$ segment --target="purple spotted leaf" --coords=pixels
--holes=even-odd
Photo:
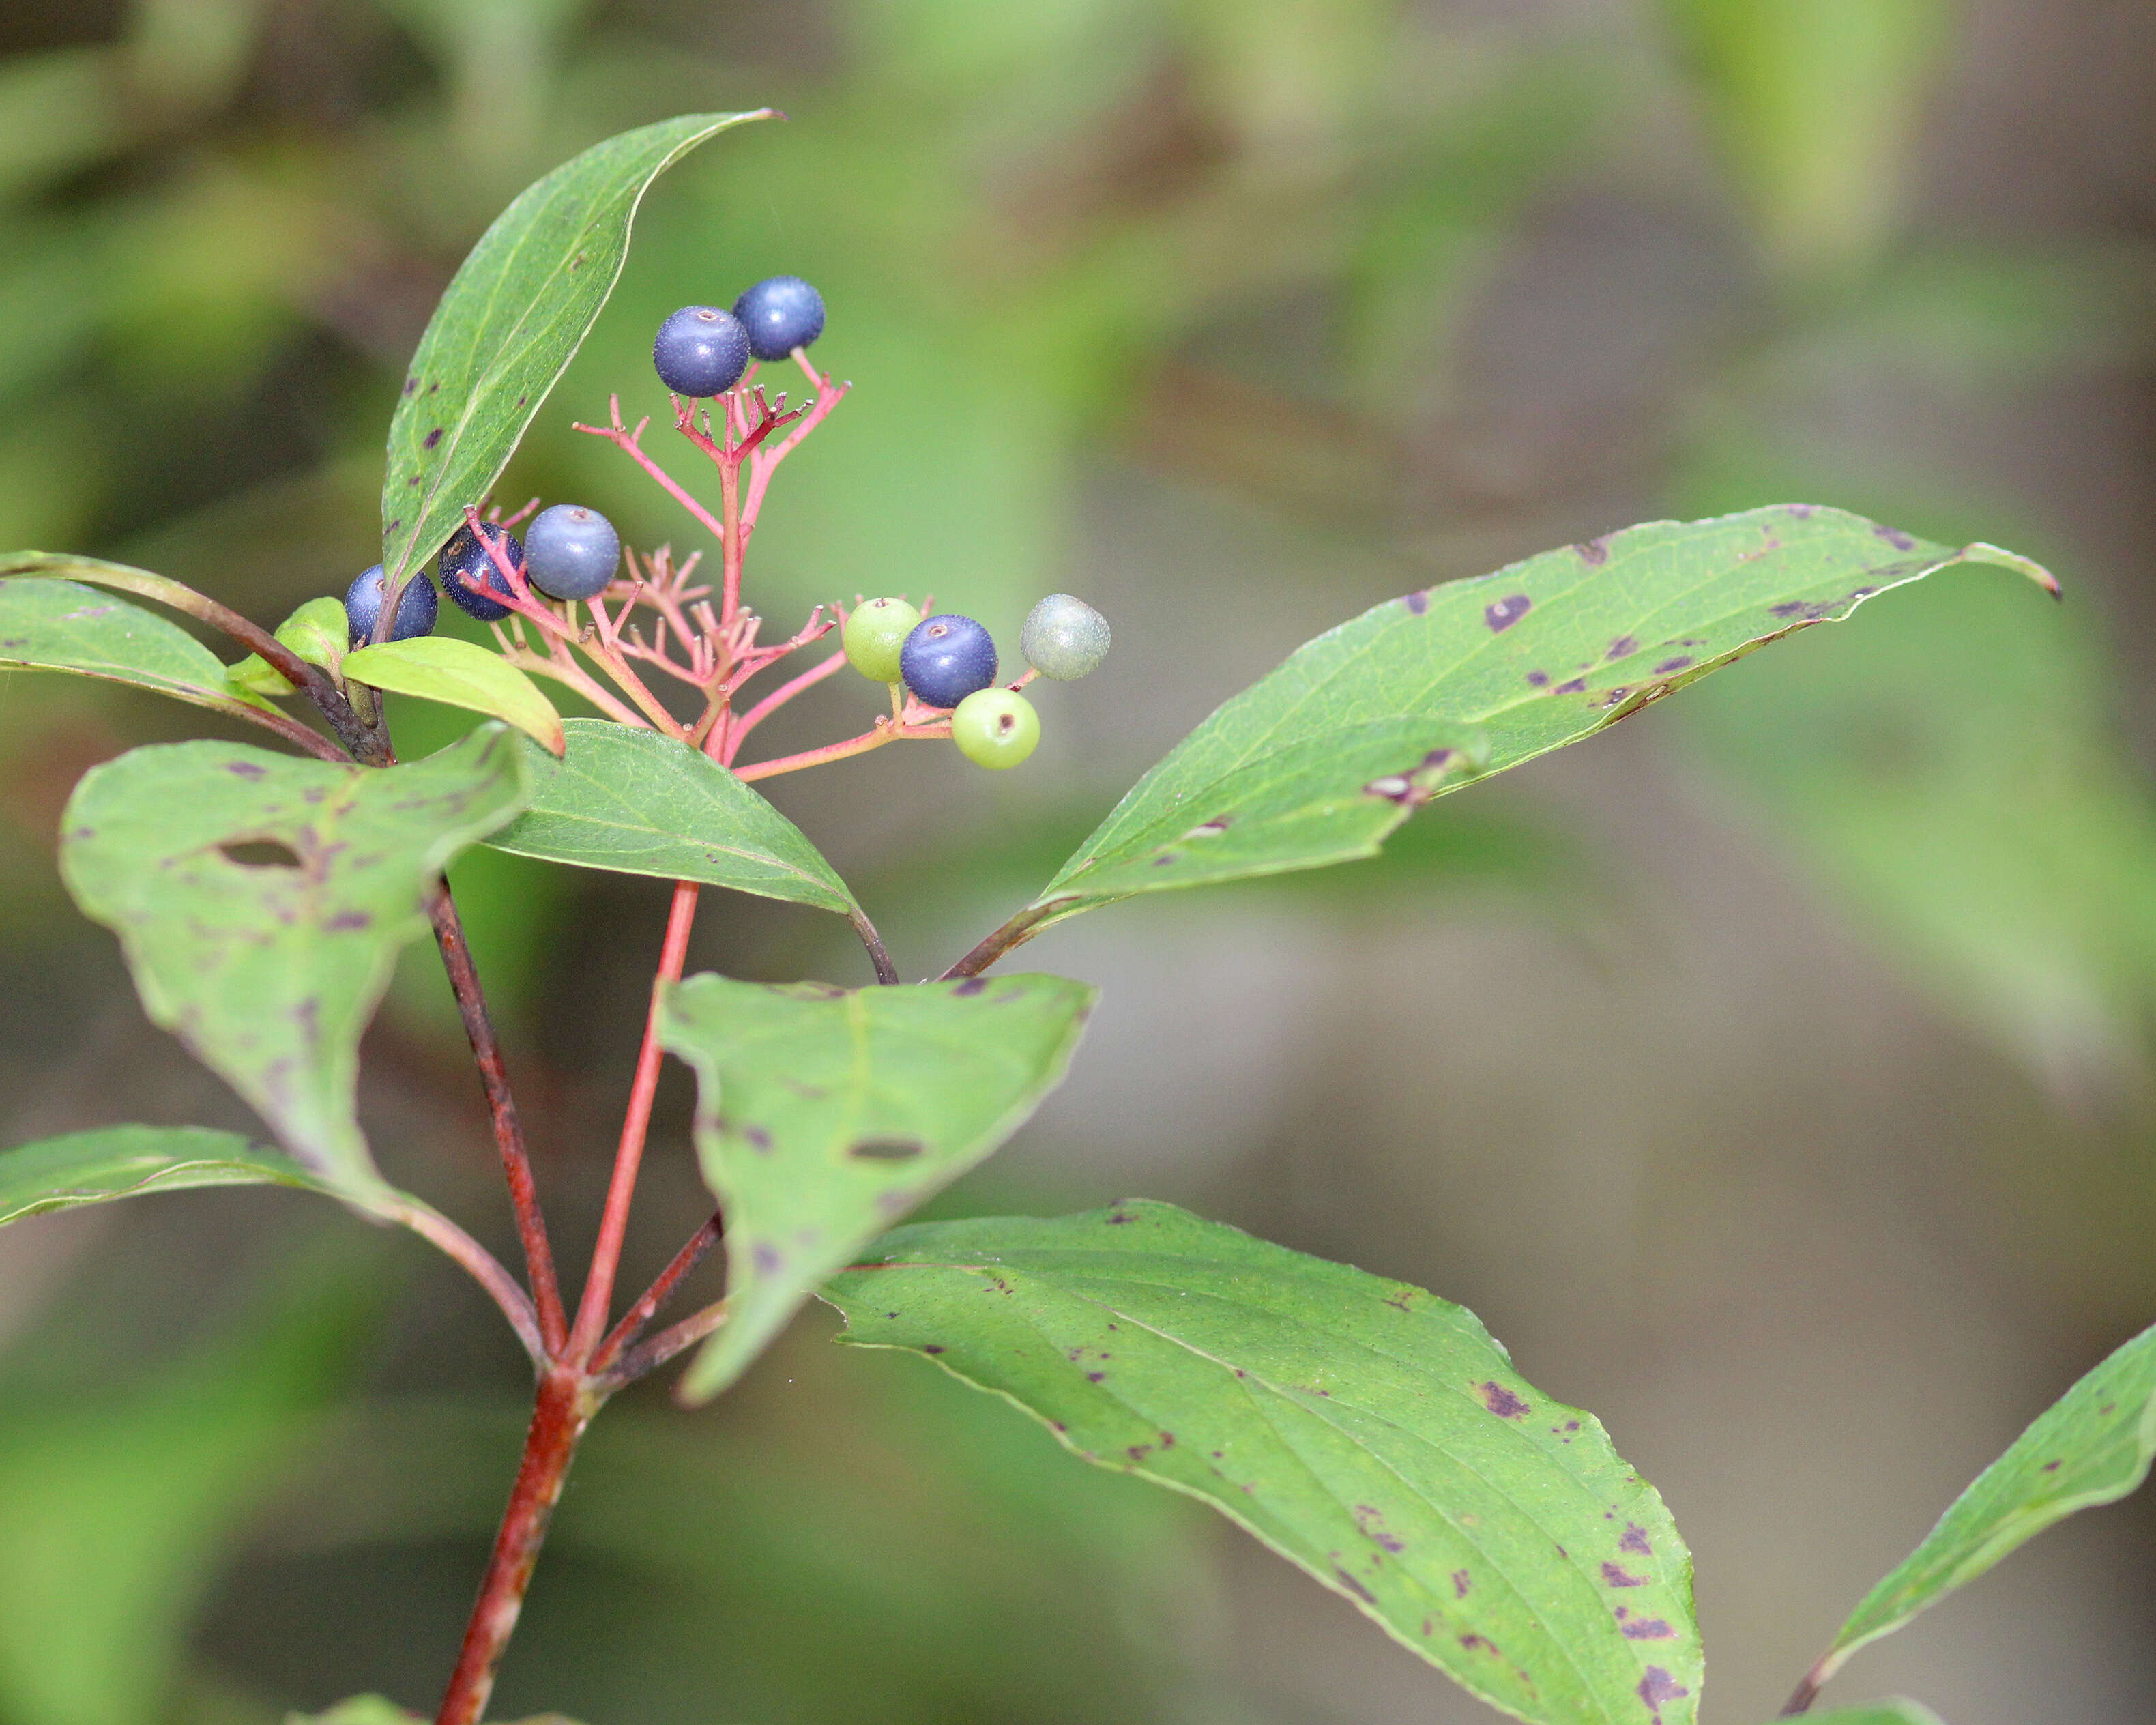
[[[140,747],[85,774],[64,814],[59,865],[67,886],[85,914],[117,932],[146,1013],[246,1099],[307,1172],[370,1209],[400,1213],[409,1203],[381,1182],[354,1116],[357,1045],[402,947],[427,929],[424,896],[449,859],[516,815],[526,794],[522,752],[505,727],[490,723],[435,757],[386,769],[346,768],[218,742]]]
[[[1139,893],[1303,869],[1368,856],[1423,803],[1589,736],[1758,648],[1816,624],[1843,619],[1869,598],[1960,562],[2001,562],[2056,591],[2050,576],[2025,559],[1987,546],[1945,547],[1830,508],[1791,504],[1701,521],[1649,523],[1533,557],[1491,575],[1440,585],[1383,604],[1306,644],[1274,672],[1219,707],[1137,783],[995,944],[1002,949],[1070,914]]]
[[[1081,983],[1039,974],[849,991],[815,983],[765,987],[706,973],[671,990],[660,1023],[664,1046],[696,1070],[700,1088],[695,1134],[704,1177],[725,1211],[728,1317],[684,1376],[683,1399],[705,1400],[731,1385],[826,1278],[877,1235],[1002,1145],[1064,1076],[1096,993]]]
[[[965,1382],[1008,1397],[1082,1458],[1206,1500],[1493,1707],[1546,1725],[1689,1725],[1703,1679],[1688,1553],[1659,1496],[1620,1458],[1594,1417],[1552,1400],[1513,1371],[1507,1355],[1472,1314],[1419,1288],[1300,1254],[1158,1203],[1132,1201],[1052,1221],[1007,1217],[897,1229],[823,1291],[846,1317],[849,1343],[921,1352]]]
[[[136,686],[236,716],[257,717],[255,700],[228,680],[228,667],[198,641],[173,624],[136,604],[67,579],[34,578],[0,579],[0,667],[69,672]]]
[[[1984,1573],[2036,1534],[2076,1511],[2116,1502],[2139,1487],[2156,1456],[2156,1326],[2128,1341],[2086,1374],[2039,1417],[1954,1502],[1913,1552],[1879,1584],[1852,1614],[1807,1680],[1808,1688],[1824,1684],[1857,1649],[1898,1629],[1938,1599]]]
[[[526,187],[494,222],[465,259],[436,308],[412,361],[389,430],[382,502],[384,567],[392,588],[399,588],[463,522],[465,506],[482,504],[547,395],[586,338],[619,276],[640,198],[665,167],[720,131],[767,115],[760,112],[686,115],[641,127],[599,142]]]

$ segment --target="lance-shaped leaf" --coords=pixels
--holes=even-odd
[[[1096,994],[1086,985],[1045,974],[847,991],[818,983],[757,986],[706,973],[670,992],[660,1022],[664,1046],[697,1070],[696,1143],[704,1175],[725,1212],[728,1317],[683,1378],[684,1398],[706,1399],[728,1387],[824,1280],[890,1224],[1002,1145],[1063,1076]]]
[[[389,432],[383,497],[383,567],[393,591],[439,547],[495,482],[541,405],[589,332],[620,274],[637,206],[654,177],[686,151],[721,130],[770,112],[688,115],[636,129],[595,145],[525,189],[496,219],[466,258],[437,307],[413,357]]]
[[[76,1132],[0,1152],[0,1225],[40,1214],[159,1191],[218,1186],[276,1184],[325,1192],[331,1190],[289,1158],[258,1147],[239,1135],[203,1127],[172,1127],[130,1124]]]
[[[1815,1689],[1834,1674],[1855,1651],[1900,1627],[1943,1597],[1987,1571],[2024,1543],[2077,1510],[2112,1502],[2133,1491],[2148,1476],[2156,1450],[2156,1326],[2123,1344],[2073,1385],[1957,1499],[1918,1547],[1876,1586],[1847,1620],[1806,1681]]]
[[[344,656],[344,675],[377,688],[443,703],[502,720],[525,732],[557,757],[565,751],[563,722],[547,697],[525,672],[477,644],[452,637],[426,636],[363,647]]]
[[[1474,1315],[1421,1289],[1307,1256],[1158,1203],[1130,1202],[1054,1221],[1007,1218],[903,1227],[880,1243],[880,1261],[850,1267],[823,1292],[846,1316],[850,1343],[919,1351],[965,1381],[1008,1397],[1083,1458],[1207,1500],[1492,1706],[1549,1725],[1682,1725],[1695,1717],[1702,1670],[1687,1553],[1661,1500],[1615,1452],[1599,1423],[1527,1384]]]
[[[427,927],[423,896],[451,857],[514,815],[523,798],[523,752],[506,730],[491,724],[429,759],[386,769],[346,768],[227,743],[199,742],[139,748],[85,775],[65,814],[60,860],[65,884],[85,913],[118,933],[146,1012],[235,1088],[311,1173],[372,1208],[400,1203],[377,1177],[354,1116],[358,1040],[387,984],[398,950]]]
[[[67,579],[0,579],[0,667],[70,672],[134,685],[227,713],[253,717],[254,707],[227,680],[227,667],[211,651],[177,626],[141,608]]]
[[[670,880],[691,880],[854,916],[858,906],[844,883],[802,832],[761,795],[700,751],[657,733],[603,720],[572,718],[563,722],[567,751],[560,763],[536,756],[530,761],[531,789],[525,814],[487,841],[494,848],[540,859]]]
[[[994,945],[998,948],[1076,911],[1137,893],[1309,867],[1368,855],[1422,803],[1593,734],[1732,660],[1807,626],[1844,618],[1868,598],[1958,562],[2003,562],[2056,591],[2051,577],[2025,560],[1987,546],[1947,548],[1833,509],[1792,504],[1702,521],[1650,523],[1536,557],[1489,576],[1444,584],[1383,604],[1306,644],[1271,674],[1218,709],[1139,782]]]

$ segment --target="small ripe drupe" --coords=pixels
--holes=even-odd
[[[733,315],[746,329],[751,350],[760,361],[785,359],[795,348],[805,348],[817,340],[824,328],[825,313],[821,295],[813,285],[796,276],[781,275],[761,280],[742,293],[733,305]]]
[[[951,736],[961,752],[971,762],[983,768],[1002,769],[1016,767],[1029,757],[1040,741],[1040,726],[1036,711],[1022,695],[1005,688],[986,688],[969,695],[953,710]]]
[[[1021,649],[1028,662],[1044,676],[1056,680],[1072,680],[1088,675],[1103,662],[1110,646],[1110,629],[1105,619],[1090,605],[1070,594],[1056,593],[1045,596],[1031,609],[1021,632]]]
[[[466,526],[458,528],[440,554],[437,567],[443,588],[451,600],[468,614],[482,622],[495,622],[511,614],[511,606],[465,587],[464,578],[507,598],[512,589],[485,544]],[[500,545],[511,566],[521,564],[524,551],[516,536],[497,524],[480,523],[480,531],[487,540]]]
[[[901,598],[885,597],[865,602],[847,616],[842,631],[842,645],[851,666],[872,680],[887,685],[901,679],[901,650],[906,639],[921,620],[918,610]]]
[[[993,641],[985,627],[971,618],[954,614],[933,615],[921,621],[907,634],[901,651],[901,672],[906,687],[927,706],[952,709],[968,696],[994,683],[998,660]]]
[[[612,580],[621,554],[618,534],[605,516],[583,506],[559,504],[542,511],[527,527],[525,541],[527,579],[542,593],[561,600],[586,600],[602,592]]]
[[[370,642],[385,598],[386,582],[383,567],[378,563],[367,569],[351,584],[344,601],[352,644],[357,647]],[[413,573],[403,587],[388,639],[401,640],[431,634],[436,619],[439,601],[433,584],[423,572]]]
[[[733,313],[712,306],[688,306],[674,312],[660,326],[653,346],[654,365],[660,380],[673,393],[697,399],[715,397],[734,387],[747,369],[751,355],[750,336]]]

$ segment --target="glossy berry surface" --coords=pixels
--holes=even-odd
[[[953,614],[933,615],[919,623],[906,636],[901,652],[901,672],[906,685],[921,701],[932,707],[953,708],[966,697],[994,683],[998,665],[997,650],[987,629],[973,619]]]
[[[1090,605],[1070,594],[1056,593],[1043,598],[1029,614],[1021,633],[1021,649],[1028,663],[1043,676],[1057,680],[1072,680],[1090,675],[1105,660],[1110,647],[1110,629],[1105,619]]]
[[[842,644],[851,666],[872,680],[886,685],[901,680],[901,650],[906,639],[921,620],[918,610],[902,598],[886,597],[865,602],[847,616],[842,632]]]
[[[1040,726],[1037,712],[1021,694],[1003,688],[985,688],[965,697],[952,715],[952,737],[961,752],[970,761],[986,768],[1003,769],[1018,766],[1030,756],[1040,741]]]
[[[343,603],[354,647],[370,642],[386,593],[386,578],[382,565],[370,567],[352,583]],[[434,585],[423,572],[410,577],[401,594],[389,640],[403,640],[431,634],[436,619],[439,601]]]
[[[441,552],[438,565],[443,591],[466,614],[482,622],[495,622],[511,614],[511,607],[483,593],[467,589],[462,583],[465,577],[506,598],[512,590],[486,547],[467,526],[459,528]],[[497,525],[482,522],[480,529],[490,542],[501,545],[512,567],[522,561],[522,547],[515,535]]]
[[[770,361],[787,357],[796,347],[806,347],[818,338],[824,328],[824,307],[819,291],[800,278],[784,275],[761,280],[742,293],[733,305],[733,315],[746,329],[751,350],[759,360]]]
[[[527,579],[542,593],[562,601],[588,599],[603,591],[613,578],[621,555],[619,537],[611,523],[599,512],[582,506],[562,504],[551,506],[535,517],[526,531],[524,545]]]
[[[750,337],[738,319],[723,308],[690,305],[674,312],[661,326],[654,341],[653,361],[660,381],[675,394],[697,398],[714,397],[734,387],[747,369],[750,357]]]

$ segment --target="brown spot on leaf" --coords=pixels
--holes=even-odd
[[[1333,1566],[1333,1572],[1343,1587],[1367,1603],[1375,1606],[1377,1601],[1373,1594],[1342,1565],[1336,1562]]]
[[[1497,1416],[1508,1419],[1521,1419],[1529,1412],[1529,1405],[1514,1393],[1493,1381],[1486,1381],[1480,1386],[1480,1394],[1487,1409]]]
[[[953,989],[954,997],[967,998],[977,995],[984,991],[988,985],[985,978],[977,976],[963,979]]]
[[[1690,656],[1680,655],[1660,662],[1654,668],[1654,675],[1659,676],[1669,675],[1689,667],[1695,662]]]
[[[1427,613],[1429,597],[1427,590],[1419,590],[1405,596],[1402,603],[1411,614],[1420,616]]]
[[[431,429],[423,440],[423,448],[431,450],[438,445],[444,434],[444,428],[437,427]]]
[[[353,932],[367,928],[372,923],[371,914],[366,911],[353,910],[341,912],[329,919],[324,925],[326,932]]]
[[[1538,669],[1528,671],[1526,675],[1526,680],[1532,687],[1541,688],[1546,686],[1550,680],[1548,672]]]
[[[1470,1574],[1466,1568],[1451,1572],[1450,1579],[1457,1598],[1465,1598],[1471,1587]]]
[[[1619,1543],[1620,1550],[1644,1555],[1652,1555],[1652,1548],[1646,1532],[1635,1524],[1628,1522],[1625,1532]]]
[[[1666,1621],[1658,1619],[1640,1619],[1624,1625],[1622,1633],[1625,1638],[1638,1640],[1674,1639],[1676,1632]]]
[[[1907,551],[1914,549],[1916,542],[1908,535],[1898,530],[1880,523],[1872,527],[1874,536],[1882,539],[1898,550]]]
[[[1573,694],[1584,692],[1587,685],[1583,677],[1573,679],[1556,687],[1552,692],[1559,695]]]
[[[1626,1589],[1648,1585],[1648,1578],[1632,1576],[1614,1562],[1604,1562],[1600,1567],[1601,1576],[1605,1584],[1612,1588]]]
[[[1577,544],[1573,547],[1583,561],[1592,566],[1599,567],[1607,562],[1609,553],[1609,535],[1604,535]]]
[[[873,1137],[858,1140],[849,1147],[848,1156],[853,1159],[879,1162],[895,1162],[910,1160],[921,1154],[927,1147],[918,1139],[895,1137]]]
[[[290,847],[278,841],[264,839],[232,842],[218,845],[218,849],[227,860],[244,867],[295,870],[301,866],[301,859]]]
[[[1638,642],[1633,635],[1625,634],[1613,640],[1605,655],[1606,659],[1613,661],[1630,656],[1638,650]]]
[[[759,1125],[752,1124],[740,1128],[740,1135],[755,1149],[760,1152],[767,1152],[772,1147],[772,1139],[768,1131]]]
[[[1485,608],[1484,614],[1486,624],[1492,632],[1502,633],[1516,623],[1531,609],[1532,601],[1526,594],[1515,594],[1494,602]]]
[[[1658,1711],[1661,1704],[1668,1701],[1687,1697],[1690,1693],[1688,1687],[1676,1682],[1668,1671],[1660,1666],[1649,1666],[1637,1688],[1637,1692],[1650,1708]]]

